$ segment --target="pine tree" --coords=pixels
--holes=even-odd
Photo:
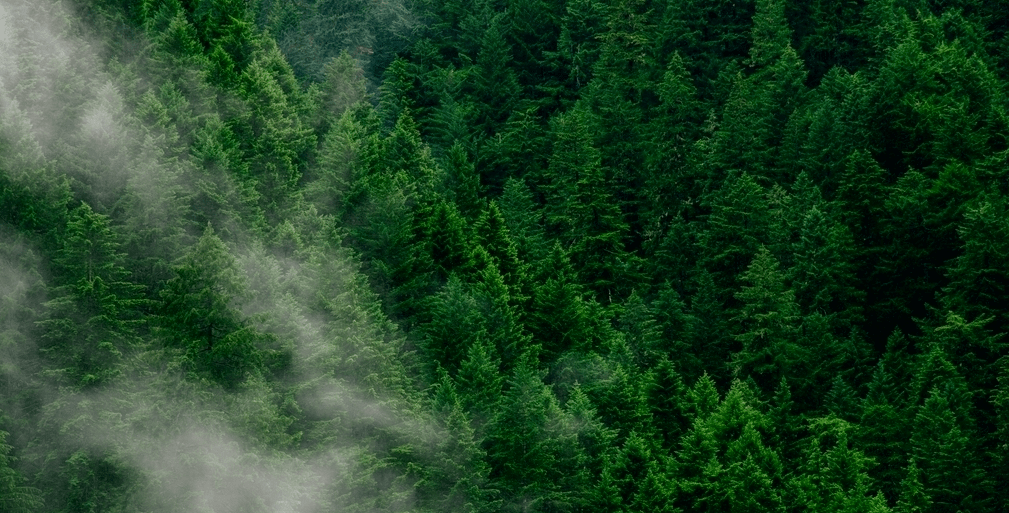
[[[477,84],[475,95],[479,112],[478,118],[475,124],[489,134],[494,134],[519,103],[521,88],[516,72],[512,67],[514,54],[508,39],[508,17],[506,13],[498,13],[490,19],[480,41],[480,49],[475,63],[478,68],[476,76]]]
[[[425,359],[454,375],[458,372],[461,362],[471,347],[480,343],[479,340],[487,336],[486,329],[476,301],[466,290],[465,286],[454,274],[432,302],[430,320],[420,326],[424,334],[424,347]]]
[[[483,203],[481,196],[482,188],[480,182],[480,176],[468,155],[466,149],[460,141],[456,140],[449,148],[445,164],[445,183],[444,187],[447,193],[455,202],[461,214],[466,218],[472,220],[477,218],[482,211]]]
[[[518,246],[514,241],[503,214],[496,201],[491,200],[481,212],[475,223],[474,229],[477,240],[485,250],[505,281],[508,291],[510,303],[517,309],[517,313],[521,315],[526,309],[532,285],[529,281],[530,266],[520,259]]]
[[[756,380],[763,390],[770,391],[784,377],[795,379],[802,376],[799,367],[805,360],[804,349],[797,344],[799,314],[792,290],[785,287],[784,278],[778,267],[778,263],[766,248],[761,246],[748,269],[741,277],[741,281],[751,284],[743,287],[736,297],[742,304],[741,312],[734,320],[739,327],[734,338],[742,344],[741,350],[733,356],[733,364],[739,377],[750,377]]]
[[[670,58],[665,71],[657,85],[659,103],[648,111],[649,119],[643,130],[644,166],[647,173],[644,178],[643,215],[649,216],[641,222],[642,227],[661,220],[664,216],[676,214],[686,209],[699,194],[697,177],[692,174],[697,168],[687,164],[694,141],[699,137],[702,120],[702,106],[697,98],[697,90],[687,69],[685,59],[678,53],[674,53]]]
[[[530,309],[526,318],[526,324],[535,341],[542,345],[544,361],[551,361],[568,349],[586,349],[590,347],[594,338],[591,333],[589,311],[586,303],[584,290],[576,280],[567,253],[557,244],[535,276],[540,285],[533,290]]]
[[[257,181],[263,210],[276,216],[291,205],[296,187],[302,179],[304,168],[304,158],[308,151],[315,146],[315,138],[310,129],[304,125],[298,111],[299,95],[300,91],[289,67],[275,46],[260,52],[243,72],[241,78],[241,95],[250,105],[249,118],[243,123],[233,123],[232,127],[243,127],[236,134],[250,157],[250,173]]]
[[[494,505],[490,500],[494,491],[486,489],[489,469],[484,459],[485,455],[456,392],[453,382],[446,372],[442,372],[437,387],[434,410],[440,416],[439,423],[444,432],[432,462],[427,468],[428,475],[415,485],[418,492],[418,503],[423,508],[439,511],[460,512],[489,511]]]
[[[24,485],[25,478],[12,466],[18,460],[10,454],[12,447],[6,443],[8,432],[0,431],[0,506],[4,511],[12,513],[32,513],[40,510],[44,505],[40,490]]]
[[[108,217],[95,212],[84,202],[71,212],[63,237],[63,246],[58,252],[55,261],[61,284],[53,289],[54,298],[46,304],[50,316],[39,324],[44,330],[44,352],[54,360],[55,370],[72,387],[98,386],[113,380],[120,372],[120,363],[124,352],[131,350],[137,342],[136,330],[143,302],[139,300],[140,287],[129,281],[129,272],[123,267],[124,255],[120,253],[118,239],[110,227]]]
[[[694,293],[690,300],[690,315],[696,320],[689,336],[693,343],[693,351],[700,363],[700,367],[703,372],[709,374],[720,384],[728,384],[731,378],[730,366],[726,364],[730,359],[735,345],[730,326],[730,313],[725,307],[725,301],[722,297],[722,291],[716,286],[711,274],[702,268],[692,278]]]
[[[1004,333],[1009,327],[1009,321],[1004,306],[1009,298],[1009,277],[1002,262],[1009,249],[1004,247],[1009,239],[1009,226],[1005,223],[1006,201],[1001,194],[993,193],[982,196],[975,205],[964,212],[964,222],[958,230],[964,251],[950,262],[947,272],[950,282],[943,290],[943,306],[971,320],[987,317],[993,318],[987,328],[993,333]]]
[[[711,211],[704,229],[698,236],[697,245],[701,255],[700,263],[712,276],[715,286],[713,293],[723,301],[731,300],[731,290],[735,290],[736,278],[743,273],[756,255],[761,244],[771,242],[766,240],[770,230],[770,216],[764,190],[751,175],[744,173],[729,178],[718,192],[712,195],[710,202]]]
[[[182,358],[192,366],[188,370],[207,373],[225,386],[233,387],[245,380],[247,373],[253,372],[259,367],[260,354],[255,345],[263,336],[245,322],[238,309],[247,289],[236,260],[209,224],[198,242],[174,269],[175,275],[165,286],[161,294],[164,318],[161,332],[182,352]]]
[[[497,409],[497,405],[501,398],[502,385],[504,380],[501,374],[501,362],[495,347],[483,337],[469,347],[464,360],[461,362],[456,381],[461,403],[465,411],[471,415],[473,426],[479,435],[483,435],[483,428],[492,418]]]
[[[858,325],[863,319],[861,302],[864,295],[858,288],[854,268],[854,243],[847,226],[832,220],[830,216],[813,206],[802,220],[798,241],[793,244],[794,266],[789,270],[790,280],[795,291],[796,300],[803,312],[812,313],[816,312],[825,315],[833,333],[838,336],[848,336],[852,327]]]
[[[663,447],[670,450],[674,448],[682,435],[689,427],[691,417],[688,390],[681,377],[676,371],[671,360],[667,358],[661,361],[652,371],[647,387],[649,409],[652,413],[654,425],[663,443]]]
[[[596,0],[576,0],[567,3],[561,21],[561,28],[557,44],[557,55],[551,55],[558,74],[566,77],[559,85],[558,93],[562,95],[572,95],[589,83],[595,63],[598,59],[600,43],[598,38],[604,31],[604,25],[607,6]]]
[[[590,130],[589,112],[577,107],[557,117],[552,122],[554,141],[550,164],[543,187],[547,199],[546,216],[547,225],[570,252],[572,261],[582,282],[587,284],[601,302],[609,302],[613,294],[623,295],[633,258],[624,248],[628,227],[619,208],[616,204],[602,170],[599,151],[594,147]]]
[[[547,242],[543,226],[543,215],[541,210],[535,203],[533,195],[526,184],[513,178],[508,180],[504,187],[503,195],[496,201],[501,208],[501,214],[509,230],[515,241],[520,259],[530,263],[538,261],[547,255],[550,249]]]
[[[825,512],[890,511],[882,494],[872,495],[872,481],[867,472],[873,461],[851,445],[849,434],[854,427],[841,419],[828,417],[811,421],[810,429],[813,433],[800,473],[795,476],[792,483],[794,497],[790,498],[796,504],[802,504],[811,512]]]
[[[358,62],[344,49],[338,56],[332,58],[324,67],[325,83],[323,88],[322,107],[325,116],[333,120],[340,119],[343,113],[357,103],[365,100],[366,90],[366,85],[363,71]]]
[[[677,481],[680,489],[675,505],[687,509],[698,509],[754,511],[783,511],[780,486],[783,470],[778,454],[763,444],[761,432],[767,427],[767,418],[754,407],[755,399],[746,384],[736,380],[722,402],[708,415],[699,415],[694,419],[693,429],[684,435],[678,455]],[[711,388],[710,379],[703,377],[694,388]]]
[[[535,108],[526,108],[513,110],[504,124],[493,137],[485,140],[477,164],[481,169],[481,180],[489,195],[493,197],[501,193],[506,182],[510,179],[521,179],[527,176],[538,177],[548,166],[548,159],[550,155],[548,131],[543,115]]]
[[[542,381],[534,359],[525,354],[515,367],[497,414],[489,426],[486,444],[491,471],[492,482],[502,490],[503,508],[523,510],[556,507],[562,507],[567,500],[561,487],[566,477],[575,470],[563,457],[567,446],[576,440],[554,430],[564,414],[549,388]]]
[[[921,470],[923,488],[933,505],[942,508],[976,511],[986,511],[990,506],[991,494],[983,462],[978,455],[973,432],[965,430],[958,424],[962,423],[950,409],[949,395],[938,388],[932,388],[927,398],[915,417],[915,430],[911,437],[912,456]],[[906,493],[905,502],[920,503],[919,494]]]
[[[895,513],[924,513],[929,510],[932,505],[932,501],[923,488],[921,480],[921,473],[913,457],[907,467],[907,471],[906,476],[901,483],[901,489],[900,498],[896,504]]]
[[[662,30],[659,36],[661,55],[668,55],[677,50],[681,51],[692,76],[696,76],[699,96],[706,100],[724,101],[724,88],[720,82],[726,74],[732,75],[746,57],[751,42],[752,22],[755,2],[703,1],[668,2],[663,17]]]

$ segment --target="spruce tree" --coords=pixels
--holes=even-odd
[[[162,290],[163,316],[161,331],[174,347],[180,349],[182,361],[188,363],[190,372],[205,373],[225,386],[233,387],[245,380],[247,374],[259,369],[261,356],[256,346],[263,336],[245,321],[239,309],[247,291],[247,285],[234,257],[209,224],[198,242],[174,269],[175,275]]]
[[[742,304],[739,314],[734,320],[737,326],[735,338],[742,346],[740,351],[733,356],[733,366],[739,378],[751,377],[768,393],[784,377],[796,378],[802,375],[798,369],[806,360],[805,350],[797,343],[799,314],[792,290],[785,287],[784,278],[775,259],[765,247],[761,246],[747,271],[740,278],[746,284],[735,296]]]
[[[84,202],[71,212],[63,237],[63,246],[58,252],[55,260],[61,285],[53,288],[53,299],[46,303],[50,315],[40,325],[44,331],[43,351],[54,360],[55,372],[71,387],[89,387],[105,384],[119,375],[123,353],[131,351],[138,341],[136,329],[141,317],[140,287],[129,281],[129,273],[123,266],[124,256],[119,250],[118,239],[110,227],[108,217],[95,212]]]
[[[40,510],[44,505],[40,490],[24,485],[25,479],[13,466],[18,460],[10,454],[12,447],[6,443],[8,432],[0,431],[0,506],[4,511],[12,513],[33,513]]]

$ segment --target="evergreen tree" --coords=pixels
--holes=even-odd
[[[806,455],[801,474],[796,476],[791,484],[795,495],[791,500],[796,504],[803,504],[807,511],[838,512],[870,511],[883,513],[889,510],[882,494],[871,496],[872,481],[867,472],[873,461],[851,445],[848,434],[852,428],[847,422],[833,417],[811,420],[812,437]]]
[[[802,221],[798,240],[793,246],[794,263],[789,273],[796,296],[796,300],[803,312],[812,313],[816,312],[825,315],[833,333],[839,336],[846,336],[853,327],[861,323],[863,292],[858,288],[854,268],[854,243],[846,225],[832,221],[828,215],[814,206],[808,212]]]
[[[761,244],[771,242],[766,240],[770,226],[768,206],[763,189],[751,175],[745,173],[729,178],[718,192],[710,196],[710,212],[704,230],[699,235],[697,243],[701,265],[711,274],[716,287],[714,292],[723,302],[731,299],[729,291],[735,289],[736,278],[743,273],[756,255]]]
[[[477,73],[477,83],[475,95],[480,113],[475,125],[483,128],[486,133],[491,134],[497,132],[498,127],[508,119],[509,114],[519,103],[521,88],[516,71],[512,68],[513,58],[513,51],[508,39],[508,16],[504,13],[498,13],[491,18],[480,42],[480,49],[476,59]]]
[[[543,384],[533,358],[524,354],[514,370],[502,399],[501,406],[488,428],[486,445],[492,470],[490,476],[493,482],[502,492],[503,508],[510,510],[550,509],[564,506],[570,499],[561,487],[567,477],[574,474],[573,461],[566,461],[564,457],[569,444],[575,441],[571,436],[557,431],[564,414],[549,388]]]
[[[971,511],[987,511],[990,507],[991,493],[984,466],[976,451],[976,441],[972,440],[973,432],[962,430],[946,396],[939,388],[933,388],[915,418],[915,430],[911,438],[913,460],[921,467],[921,478],[924,491],[934,505],[941,508]],[[902,497],[905,504],[921,503],[920,492],[906,491]],[[908,486],[913,486],[913,482],[906,482]]]
[[[994,333],[1004,333],[1009,327],[1009,321],[1003,307],[1008,294],[1009,276],[1005,274],[1001,260],[1006,254],[1002,247],[1009,236],[1004,215],[1006,204],[1003,195],[995,193],[982,196],[975,206],[965,211],[963,223],[958,232],[963,243],[963,252],[950,262],[947,273],[950,282],[943,290],[943,306],[971,319],[991,317],[992,321],[987,327]]]
[[[534,339],[542,346],[544,359],[549,362],[568,349],[589,349],[594,339],[591,329],[590,312],[586,303],[584,290],[575,279],[574,273],[565,251],[557,244],[535,276],[540,285],[534,289],[528,314],[526,324]]]
[[[463,359],[472,346],[480,344],[479,339],[488,336],[476,301],[466,290],[465,285],[454,275],[435,298],[431,307],[430,321],[421,325],[425,338],[424,346],[426,360],[444,369],[453,375],[457,372]]]
[[[119,252],[119,243],[109,224],[108,217],[94,212],[86,202],[71,212],[63,237],[64,243],[55,260],[62,284],[53,289],[53,299],[46,303],[50,316],[39,324],[44,330],[44,352],[54,360],[54,372],[71,387],[90,387],[108,383],[121,373],[120,364],[124,351],[129,351],[135,346],[142,302],[138,298],[140,287],[129,281],[129,272],[123,267],[124,255]]]
[[[0,431],[0,504],[6,512],[15,513],[32,513],[42,508],[43,502],[40,491],[24,484],[25,478],[12,466],[18,460],[10,454],[12,447],[6,443],[8,432]]]
[[[360,64],[344,49],[338,56],[332,58],[323,69],[325,80],[323,89],[322,108],[325,116],[334,120],[339,119],[346,110],[365,99],[366,91],[366,84]]]
[[[481,337],[473,344],[469,346],[465,359],[461,363],[456,379],[462,406],[472,417],[472,422],[477,433],[482,435],[484,426],[493,416],[501,396],[502,386],[504,381],[500,371],[501,363],[495,347]]]
[[[589,113],[577,107],[572,111],[562,114],[553,121],[553,151],[543,187],[547,200],[545,213],[547,224],[563,245],[569,248],[572,261],[582,282],[587,283],[601,301],[609,302],[613,293],[622,294],[632,263],[630,254],[625,251],[624,244],[628,228],[607,184],[601,164],[599,151],[594,147],[590,130]]]
[[[783,511],[780,485],[783,471],[778,454],[763,444],[761,432],[766,427],[766,417],[755,409],[752,393],[745,384],[737,380],[721,402],[708,416],[696,416],[692,430],[684,435],[678,457],[677,481],[681,491],[676,498],[676,505],[685,509],[713,509],[735,511]],[[707,379],[701,378],[698,387]]]
[[[441,374],[434,406],[435,413],[445,416],[440,420],[441,428],[445,431],[432,462],[428,467],[428,474],[416,486],[420,496],[418,500],[420,507],[431,510],[451,512],[468,512],[491,511],[495,504],[490,500],[494,491],[486,489],[489,469],[484,459],[484,453],[454,389],[454,384],[446,372]]]
[[[907,467],[907,474],[901,484],[901,491],[900,498],[896,505],[895,512],[902,513],[923,513],[929,510],[932,505],[932,501],[926,493],[922,486],[921,477],[921,473],[913,457]]]
[[[803,375],[798,367],[806,361],[805,351],[797,342],[799,313],[792,290],[786,288],[777,262],[767,249],[762,245],[747,271],[740,278],[746,283],[736,297],[743,305],[738,316],[734,319],[739,327],[735,337],[742,345],[741,351],[733,355],[733,365],[737,376],[754,378],[764,391],[769,391],[784,377],[796,378]]]
[[[264,336],[245,322],[238,309],[248,288],[233,256],[209,224],[198,242],[174,269],[175,275],[167,284],[161,293],[164,319],[161,331],[182,353],[183,362],[188,362],[190,371],[205,372],[225,386],[233,387],[245,380],[247,374],[259,368],[260,355],[255,344]]]

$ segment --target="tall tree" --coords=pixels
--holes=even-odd
[[[0,504],[6,512],[15,513],[32,513],[41,509],[44,504],[39,490],[25,485],[25,479],[13,466],[17,460],[10,454],[12,447],[6,443],[8,432],[0,431]]]
[[[236,386],[259,367],[260,354],[255,344],[265,336],[245,322],[239,308],[247,290],[243,275],[229,249],[208,225],[198,242],[174,269],[175,275],[166,285],[161,294],[164,315],[162,333],[182,352],[180,356],[192,372],[205,373],[225,386]]]
[[[582,282],[587,283],[601,301],[608,302],[614,293],[622,295],[632,263],[631,256],[624,248],[628,227],[616,203],[602,169],[600,152],[595,148],[591,131],[590,113],[584,108],[576,107],[552,120],[553,138],[553,150],[542,188],[547,199],[546,214],[547,225],[570,252],[572,261]]]
[[[137,343],[137,325],[141,318],[140,287],[129,281],[129,273],[123,266],[124,254],[120,253],[118,239],[110,227],[108,217],[95,212],[84,202],[71,212],[63,237],[63,246],[58,252],[55,260],[61,284],[53,289],[53,299],[46,303],[50,316],[39,323],[44,331],[43,351],[53,359],[58,374],[71,387],[86,387],[102,385],[113,379],[121,372],[120,363],[124,352],[131,350]]]
[[[799,313],[794,297],[794,292],[785,286],[783,273],[779,270],[777,262],[767,249],[762,246],[741,279],[746,284],[735,296],[742,304],[739,314],[734,320],[739,325],[735,337],[742,345],[741,350],[733,356],[733,365],[739,378],[753,378],[763,390],[769,392],[786,376],[793,383],[804,377],[799,367],[806,359],[805,350],[797,343],[798,333]]]

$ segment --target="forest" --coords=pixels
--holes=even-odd
[[[0,0],[0,511],[7,513],[312,513],[343,512],[758,513],[983,513],[1009,511],[1009,166],[1009,7],[975,0]]]

